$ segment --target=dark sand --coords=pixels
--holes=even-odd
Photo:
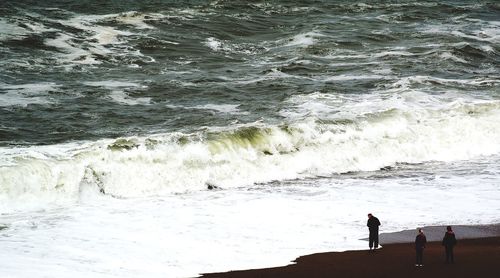
[[[455,249],[455,264],[445,264],[444,249],[441,245],[440,241],[445,232],[445,227],[423,227],[429,240],[435,241],[429,242],[424,252],[424,267],[415,267],[415,251],[413,241],[416,234],[414,230],[388,234],[381,234],[381,242],[385,243],[396,242],[407,242],[386,244],[380,249],[374,252],[370,252],[366,250],[358,251],[335,252],[321,253],[303,256],[295,260],[293,264],[287,266],[252,270],[233,271],[222,273],[204,274],[200,277],[211,278],[217,277],[226,278],[276,278],[285,277],[290,278],[299,277],[304,278],[313,277],[360,277],[367,278],[398,277],[436,277],[445,278],[449,277],[486,278],[500,277],[500,225],[489,225],[485,226],[457,226],[453,228],[457,235],[458,243]]]

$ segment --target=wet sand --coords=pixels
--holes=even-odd
[[[304,278],[313,277],[339,277],[343,278],[350,277],[376,278],[391,277],[474,277],[489,278],[500,277],[498,266],[500,262],[500,225],[473,226],[457,226],[453,228],[457,235],[458,243],[455,249],[455,264],[445,264],[444,249],[440,242],[445,230],[443,226],[423,227],[429,241],[424,252],[424,267],[415,267],[415,251],[413,241],[416,234],[415,230],[411,230],[387,234],[381,234],[380,238],[384,247],[373,252],[367,250],[355,251],[319,253],[300,257],[287,266],[249,270],[233,271],[222,273],[204,274],[200,277],[209,278],[274,278],[285,277],[290,278],[299,277]]]

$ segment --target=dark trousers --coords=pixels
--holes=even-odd
[[[424,249],[422,248],[417,248],[416,251],[416,264],[423,265],[423,253]]]
[[[446,259],[446,263],[450,263],[448,262],[454,263],[453,246],[445,246]]]
[[[378,230],[370,230],[369,237],[369,248],[371,249],[372,247],[377,248],[378,248],[378,244],[379,240]]]

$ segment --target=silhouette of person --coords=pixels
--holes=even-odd
[[[369,213],[368,218],[367,225],[369,229],[369,247],[371,251],[374,247],[373,251],[374,250],[378,248],[379,236],[379,227],[381,224],[378,218]]]
[[[454,263],[454,258],[453,249],[457,242],[454,232],[452,230],[451,226],[447,226],[447,231],[446,231],[442,241],[442,245],[445,247],[446,263]]]
[[[423,252],[425,248],[425,246],[427,242],[425,234],[424,234],[422,229],[419,228],[418,230],[418,234],[415,239],[416,259],[416,265],[414,266],[423,266]]]

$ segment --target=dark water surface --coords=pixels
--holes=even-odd
[[[435,95],[454,92],[482,99],[498,99],[500,78],[500,5],[494,1],[161,1],[1,1],[0,6],[0,146],[53,144],[71,141],[176,132],[191,133],[209,128],[261,122],[272,125],[285,125],[311,116],[312,107],[297,112],[294,108],[302,104],[290,104],[290,98],[314,95],[339,100],[328,103],[329,113],[314,113],[315,120],[328,120],[346,105],[343,98],[356,102],[372,98],[383,99],[403,90]],[[347,120],[342,115],[333,120]],[[296,117],[290,118],[291,109]]]

